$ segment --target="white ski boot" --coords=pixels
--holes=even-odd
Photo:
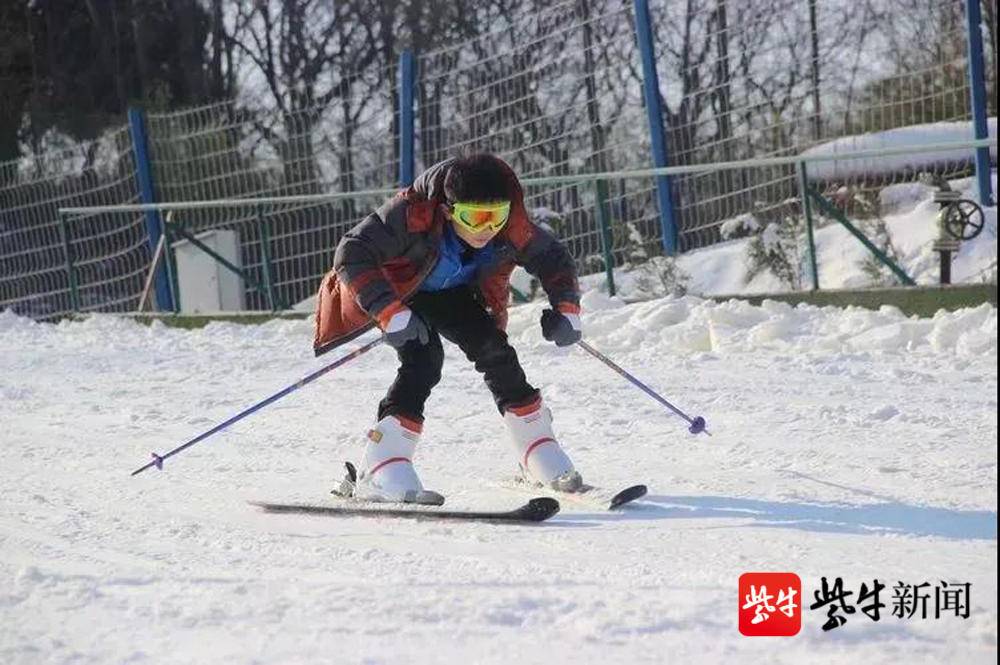
[[[412,463],[416,445],[422,428],[419,423],[395,416],[385,416],[368,434],[368,443],[358,472],[348,463],[348,476],[344,481],[339,494],[365,501],[399,503],[414,503],[430,505],[442,505],[445,498],[437,493],[424,489]]]
[[[513,407],[506,410],[504,417],[524,480],[561,492],[577,492],[583,487],[581,475],[575,470],[571,461],[557,441],[551,426],[552,421],[551,414],[539,398],[535,403],[522,407]]]

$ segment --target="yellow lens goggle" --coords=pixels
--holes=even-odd
[[[452,209],[452,217],[454,221],[470,231],[479,232],[485,230],[498,231],[507,223],[510,210],[510,202],[494,203],[465,203],[455,202]]]

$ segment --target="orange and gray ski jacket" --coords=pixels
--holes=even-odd
[[[444,179],[454,160],[446,160],[429,168],[409,187],[399,193],[346,233],[338,244],[333,267],[321,281],[316,306],[314,350],[318,356],[364,333],[375,325],[384,328],[390,317],[404,307],[407,299],[415,293],[436,264],[445,224],[449,223],[444,194]],[[525,208],[521,186],[512,168],[500,161],[507,174],[512,195],[509,221],[491,242],[494,246],[493,260],[481,269],[476,281],[485,304],[501,329],[506,327],[510,274],[518,264],[538,278],[553,307],[564,312],[579,312],[579,290],[574,261],[564,246],[549,233],[531,222]]]

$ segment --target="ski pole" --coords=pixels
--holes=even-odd
[[[332,370],[362,355],[382,342],[384,338],[380,337],[301,379],[289,386],[252,406],[220,424],[162,455],[151,453],[153,460],[132,472],[130,476],[134,476],[154,466],[158,469],[162,470],[164,460],[177,454],[221,430],[302,387],[308,384]]]
[[[706,427],[706,420],[700,416],[692,418],[687,415],[611,360],[582,340],[578,340],[576,344],[642,390],[649,396],[681,417],[689,423],[689,432],[696,434],[703,432],[711,436]]]

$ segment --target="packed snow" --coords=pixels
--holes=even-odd
[[[587,340],[687,412],[706,417],[712,436],[692,436],[675,416],[579,349],[557,349],[540,338],[540,302],[514,308],[509,331],[528,374],[552,408],[558,434],[588,481],[605,486],[648,482],[651,494],[638,505],[615,514],[570,506],[542,526],[455,524],[260,514],[247,500],[328,502],[343,459],[357,459],[378,400],[395,373],[395,357],[382,346],[167,461],[164,470],[129,476],[154,451],[165,452],[367,341],[368,336],[317,360],[311,357],[309,321],[274,321],[254,327],[220,322],[191,332],[106,316],[48,325],[0,313],[0,663],[348,663],[829,662],[995,662],[997,639],[997,311],[989,305],[915,320],[890,307],[877,311],[666,298],[632,305],[590,289],[583,301]],[[447,507],[508,508],[525,499],[505,482],[515,469],[497,413],[478,375],[454,347],[447,346],[446,375],[431,397],[417,462],[425,484],[448,495]],[[876,578],[885,583],[883,616],[877,624],[858,611],[834,631],[824,632],[825,610],[804,610],[802,632],[791,638],[745,638],[737,632],[737,578],[748,571],[791,571],[800,575],[807,605],[824,577],[841,577],[852,591]],[[891,586],[898,581],[972,583],[969,618],[900,619],[892,615]]]

